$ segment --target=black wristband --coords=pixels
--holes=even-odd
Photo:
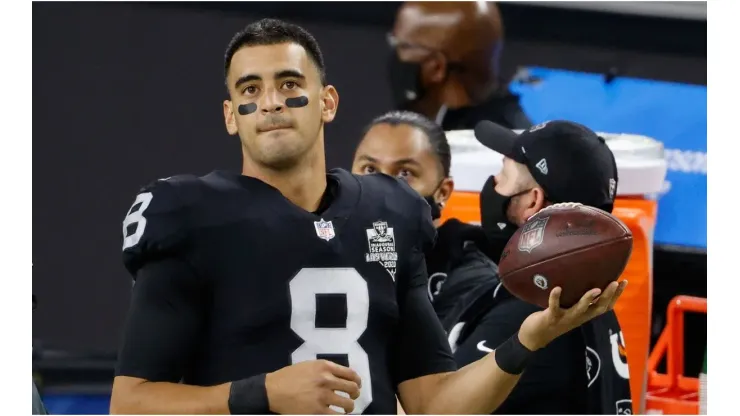
[[[495,360],[499,367],[505,372],[512,375],[518,375],[522,373],[528,364],[534,352],[526,348],[519,340],[517,332],[511,337],[497,348],[495,350]]]
[[[269,403],[265,383],[266,374],[261,374],[255,376],[240,380],[231,383],[228,405],[231,414],[269,414]]]

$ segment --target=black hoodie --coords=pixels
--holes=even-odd
[[[497,266],[493,260],[500,257],[500,249],[489,245],[481,228],[452,219],[439,226],[436,245],[426,254],[429,277],[429,294],[435,310],[447,333],[458,366],[462,367],[481,358],[516,332],[525,318],[540,309],[510,295],[500,283]],[[494,413],[499,414],[632,414],[628,376],[619,325],[614,312],[610,312],[559,338],[545,348],[536,352],[533,360],[510,395]]]

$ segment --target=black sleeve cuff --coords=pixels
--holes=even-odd
[[[232,382],[228,403],[230,414],[269,414],[269,403],[265,383],[266,374],[261,374],[252,377]]]

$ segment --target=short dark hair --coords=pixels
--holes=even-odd
[[[403,125],[408,125],[419,129],[427,136],[430,145],[433,151],[441,165],[444,177],[449,177],[451,162],[451,150],[444,130],[436,123],[423,115],[409,111],[391,111],[376,118],[366,127],[363,133],[363,138],[373,126],[380,124],[388,124],[392,126]]]
[[[297,25],[276,19],[265,18],[248,25],[231,39],[226,50],[224,60],[224,77],[227,78],[233,56],[238,50],[244,47],[263,45],[273,45],[285,43],[294,43],[302,46],[318,69],[322,85],[326,85],[326,76],[325,65],[321,51],[317,41],[308,31]]]

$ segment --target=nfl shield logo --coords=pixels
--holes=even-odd
[[[316,231],[318,237],[327,241],[328,241],[335,237],[335,232],[331,221],[325,221],[322,219],[314,222]]]
[[[525,225],[522,230],[518,244],[518,249],[521,251],[525,251],[529,253],[538,246],[542,244],[543,240],[545,227],[550,217],[545,217],[543,218],[537,219]]]

